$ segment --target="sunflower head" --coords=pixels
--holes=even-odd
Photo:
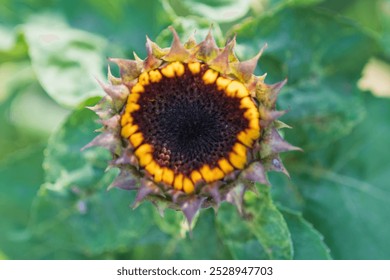
[[[209,207],[217,208],[222,201],[227,201],[237,205],[238,210],[242,211],[243,196],[246,190],[253,188],[254,182],[269,184],[265,172],[272,170],[288,174],[279,156],[280,152],[299,149],[284,141],[277,130],[284,125],[276,119],[286,112],[275,110],[275,104],[278,93],[286,81],[271,85],[264,84],[265,75],[256,77],[253,73],[263,49],[253,58],[247,61],[239,61],[234,53],[235,37],[222,48],[217,46],[210,32],[200,44],[191,37],[183,46],[175,30],[171,28],[173,35],[173,42],[170,48],[161,48],[148,38],[146,43],[147,55],[146,59],[142,60],[136,56],[134,60],[120,59],[108,59],[118,65],[120,70],[120,77],[115,77],[108,71],[109,85],[100,83],[107,95],[93,108],[100,118],[103,128],[101,132],[87,147],[99,145],[108,148],[114,156],[110,166],[119,168],[120,172],[111,187],[137,191],[134,207],[144,200],[152,201],[155,205],[182,210],[189,223],[200,208]]]

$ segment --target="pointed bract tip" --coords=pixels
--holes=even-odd
[[[272,85],[271,86],[271,93],[276,99],[276,97],[279,93],[280,91],[287,82],[288,80],[286,77],[285,79],[279,82]]]
[[[120,116],[117,114],[116,114],[110,118],[106,119],[101,121],[103,125],[104,125],[106,130],[114,133],[119,132],[120,128]]]
[[[213,30],[213,24],[210,24],[210,26],[207,34],[205,38],[205,41],[210,40],[210,41],[214,41],[215,43],[215,40],[212,34]]]
[[[134,50],[133,53],[134,58],[137,62],[141,62],[142,64],[143,61],[135,52]]]
[[[168,53],[162,57],[162,59],[169,62],[176,61],[187,61],[187,60],[190,55],[190,54],[182,44],[178,35],[175,29],[171,26],[169,26],[169,30],[172,32],[173,36],[173,41],[170,48],[169,53]]]
[[[219,189],[222,184],[222,183],[218,181],[213,183],[212,182],[209,186],[208,185],[206,190],[205,188],[205,192],[210,195],[213,199],[216,207],[218,208],[220,204],[221,200],[221,196],[220,191]]]
[[[168,53],[168,51],[167,49],[163,49],[161,48],[147,36],[146,37],[146,48],[148,55],[148,56],[152,55],[156,58],[159,59],[161,58]]]
[[[133,209],[137,208],[144,198],[149,195],[152,194],[156,195],[161,193],[161,191],[159,188],[159,187],[149,180],[148,180],[144,178],[142,180],[141,178],[141,183],[139,188],[134,202],[132,206]]]
[[[141,73],[142,63],[136,60],[124,59],[113,58],[109,58],[108,60],[118,65],[120,71],[120,75],[123,82],[126,83],[130,82],[136,78]]]
[[[226,44],[227,49],[228,47],[229,52],[228,61],[231,63],[239,62],[239,61],[234,52],[236,44],[236,35],[234,35],[232,39]]]
[[[169,27],[168,25],[168,29],[169,29],[175,38],[176,36],[179,40],[179,37],[176,30],[175,29],[171,24]]]
[[[144,71],[147,71],[152,70],[158,67],[162,64],[162,60],[158,58],[164,55],[162,55],[162,50],[153,42],[147,37],[146,43],[147,57],[144,61],[143,64]]]
[[[261,126],[266,127],[275,122],[279,118],[284,115],[289,111],[285,110],[279,111],[273,110],[269,110],[263,107],[262,106],[259,110],[260,114],[260,125],[263,125]]]
[[[237,35],[235,32],[232,37],[231,37],[227,40],[225,45],[227,45],[225,46],[231,45],[232,49],[236,44],[236,41]]]
[[[136,158],[136,157],[133,152],[133,150],[130,146],[124,149],[123,149],[122,153],[119,157],[114,160],[113,161],[113,165],[117,166],[126,165],[138,166],[138,161]]]
[[[270,139],[271,152],[274,153],[279,153],[289,151],[302,151],[302,149],[298,147],[292,145],[286,141],[282,138],[277,130],[278,129],[273,128],[271,132]]]
[[[101,86],[108,96],[110,96],[113,102],[113,106],[116,111],[119,111],[122,107],[127,99],[127,98],[129,94],[129,90],[124,84],[116,85],[105,84],[98,79],[97,80],[98,82],[100,86]]]
[[[195,215],[197,214],[201,207],[203,203],[206,198],[204,197],[198,197],[194,196],[184,201],[182,205],[180,207],[185,216],[189,226],[191,229],[192,222]]]
[[[138,181],[135,175],[129,170],[125,169],[121,169],[120,173],[114,181],[108,188],[109,191],[112,188],[117,188],[125,190],[134,190],[138,189]]]
[[[184,48],[189,49],[190,49],[194,48],[197,44],[195,39],[195,35],[196,31],[194,31],[190,36],[186,42],[184,44]]]
[[[286,168],[285,168],[283,163],[278,154],[272,158],[270,163],[269,170],[272,171],[280,172],[284,174],[290,179],[290,177],[289,173]]]
[[[257,66],[258,61],[260,58],[266,46],[266,44],[258,53],[257,55],[250,59],[242,62],[238,62],[232,63],[232,70],[235,75],[241,80],[245,82],[248,82],[251,78]]]
[[[212,29],[210,28],[208,33],[204,40],[197,45],[196,50],[196,57],[201,60],[207,62],[214,59],[218,54],[219,50],[219,49],[212,34]]]
[[[107,119],[114,115],[116,113],[112,108],[112,99],[110,96],[106,95],[95,105],[93,106],[86,106],[86,108],[94,112],[95,112],[96,116],[97,114],[101,120]]]
[[[119,139],[115,137],[112,133],[104,132],[95,137],[91,142],[84,146],[81,150],[82,151],[91,147],[98,146],[102,147],[108,150],[113,153],[121,146]]]
[[[274,124],[276,129],[279,129],[277,130],[286,128],[288,129],[292,129],[292,126],[289,125],[279,120],[275,120]]]
[[[228,74],[230,71],[229,59],[229,55],[231,51],[229,46],[227,45],[213,60],[209,62],[210,68],[211,68],[220,72],[224,74]]]
[[[146,40],[147,45],[148,43],[152,42],[152,41],[147,34],[146,36],[145,34]]]
[[[240,215],[244,214],[243,213],[243,199],[246,189],[246,187],[243,183],[237,185],[237,186],[230,190],[226,197],[226,201],[227,201],[232,204],[235,205]]]
[[[114,76],[113,75],[111,71],[111,68],[109,64],[108,63],[107,70],[107,75],[108,79],[112,86],[113,85],[120,85],[122,83],[122,79]]]
[[[242,175],[245,179],[250,181],[252,182],[256,182],[267,185],[270,185],[269,181],[268,181],[264,167],[261,162],[257,162],[259,161],[253,163],[244,171],[243,171]]]

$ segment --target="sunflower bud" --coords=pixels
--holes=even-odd
[[[101,133],[88,146],[100,145],[110,150],[113,156],[111,166],[119,168],[120,172],[111,187],[138,191],[133,207],[137,207],[144,200],[150,200],[159,207],[168,207],[182,211],[190,224],[194,216],[201,208],[212,207],[217,208],[221,202],[226,201],[236,204],[238,209],[242,211],[243,195],[256,183],[269,184],[266,172],[272,170],[287,174],[278,153],[293,150],[300,150],[282,139],[278,131],[281,122],[276,119],[286,112],[274,110],[278,94],[286,81],[271,85],[264,84],[265,75],[256,77],[253,73],[264,48],[253,58],[247,61],[240,62],[234,54],[235,38],[223,48],[218,48],[210,32],[203,41],[198,44],[192,38],[183,45],[172,27],[173,42],[170,48],[162,49],[148,38],[146,45],[148,55],[145,60],[109,59],[117,64],[120,70],[120,77],[114,77],[109,70],[108,77],[110,84],[101,86],[107,94],[97,105],[91,108],[99,115],[104,126]]]

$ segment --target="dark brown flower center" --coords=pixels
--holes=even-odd
[[[258,111],[246,88],[239,82],[220,77],[218,73],[210,69],[204,64],[197,63],[186,64],[178,62],[174,62],[162,68],[141,74],[138,82],[131,90],[122,118],[122,136],[128,139],[133,147],[140,164],[157,182],[161,181],[178,189],[183,189],[187,192],[192,192],[196,183],[202,180],[208,182],[219,180],[235,169],[242,169],[247,161],[247,148],[251,148],[253,140],[259,138],[259,116]]]
[[[145,91],[137,102],[141,108],[132,114],[134,121],[142,132],[146,143],[150,143],[154,148],[153,157],[160,166],[171,168],[175,173],[180,173],[189,176],[192,171],[201,168],[205,163],[214,168],[217,164],[218,159],[227,157],[236,141],[236,136],[239,132],[248,128],[248,120],[243,117],[245,110],[240,108],[239,99],[227,96],[223,90],[218,90],[215,84],[205,84],[202,79],[202,74],[206,72],[204,68],[198,75],[194,75],[187,69],[181,77],[167,78],[162,78],[159,83],[151,83],[145,86]]]

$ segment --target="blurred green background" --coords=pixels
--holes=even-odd
[[[211,0],[191,1],[168,0],[154,1],[118,0],[114,1],[92,0],[77,1],[43,0],[0,0],[0,259],[365,259],[390,259],[390,124],[390,1],[382,0]],[[268,47],[260,60],[256,74],[268,73],[266,83],[273,83],[288,77],[288,84],[281,92],[278,107],[290,111],[282,119],[294,128],[283,132],[289,142],[304,149],[304,153],[288,153],[283,157],[292,179],[273,173],[269,174],[273,187],[258,186],[260,195],[247,194],[245,205],[254,218],[250,221],[242,220],[233,205],[223,204],[216,216],[211,208],[201,211],[190,239],[182,214],[167,210],[163,219],[148,202],[133,210],[129,209],[135,194],[116,189],[106,192],[117,170],[105,171],[110,156],[107,151],[95,148],[80,152],[81,148],[95,136],[96,116],[84,107],[96,103],[103,94],[94,78],[105,80],[107,65],[106,57],[133,58],[133,51],[145,58],[145,34],[166,48],[170,45],[171,35],[166,27],[173,25],[185,41],[196,30],[195,36],[199,42],[203,39],[211,24],[218,43],[222,46],[228,37],[237,34],[237,56],[242,60],[252,58],[266,42]]]

